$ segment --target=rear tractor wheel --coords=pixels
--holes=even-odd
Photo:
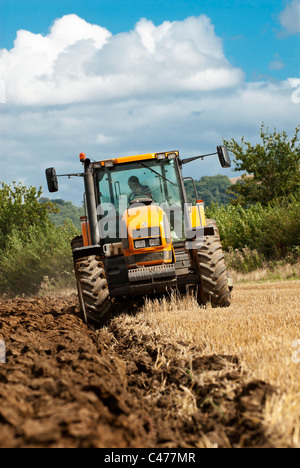
[[[206,220],[206,224],[214,227],[214,235],[205,236],[203,245],[198,251],[198,259],[200,271],[202,291],[199,295],[198,302],[205,305],[210,303],[213,307],[228,307],[231,303],[231,299],[232,281],[229,277],[227,271],[219,233],[216,222],[213,220]]]

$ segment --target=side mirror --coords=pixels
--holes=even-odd
[[[219,159],[220,163],[223,168],[227,168],[231,167],[231,162],[229,154],[227,149],[226,146],[222,145],[223,146],[217,146],[217,152]]]
[[[49,168],[45,171],[46,173],[46,177],[47,181],[48,189],[50,193],[53,193],[58,191],[58,181],[55,169],[53,168]]]

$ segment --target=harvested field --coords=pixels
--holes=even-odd
[[[299,315],[300,281],[241,285],[234,288],[232,306],[226,309],[201,308],[191,299],[168,298],[161,301],[151,301],[139,306],[129,303],[99,329],[92,329],[83,324],[78,314],[77,298],[75,294],[45,297],[21,298],[10,300],[0,299],[0,337],[6,344],[6,363],[0,364],[0,447],[83,447],[124,448],[147,447],[155,448],[250,447],[300,447],[300,352],[294,345],[300,338]]]

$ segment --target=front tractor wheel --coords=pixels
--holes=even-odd
[[[207,220],[207,225],[212,225],[214,228],[214,235],[204,237],[204,242],[202,246],[198,251],[198,257],[201,280],[201,292],[199,296],[198,302],[205,305],[210,303],[214,307],[228,307],[231,303],[231,288],[229,284],[229,280],[220,239],[219,233],[216,222],[213,220]]]
[[[112,306],[104,266],[99,257],[92,255],[75,260],[75,269],[78,293],[81,311],[85,322],[101,323],[104,316],[110,311]]]

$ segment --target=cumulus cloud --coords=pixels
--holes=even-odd
[[[31,105],[71,102],[76,92],[80,92],[81,86],[78,81],[83,80],[84,74],[81,70],[81,64],[90,56],[105,45],[111,35],[109,31],[97,25],[92,25],[75,15],[67,15],[55,21],[48,35],[44,36],[23,30],[19,30],[12,50],[0,50],[0,68],[2,72],[1,78],[5,80],[7,91],[7,99],[9,103]],[[65,59],[65,67],[63,72],[61,63]]]
[[[292,131],[299,120],[299,83],[292,79],[275,83],[266,82],[246,83],[243,71],[232,66],[224,54],[222,39],[216,35],[210,19],[203,15],[176,22],[166,21],[157,26],[147,19],[141,19],[131,31],[113,35],[105,28],[87,23],[76,15],[68,15],[56,20],[46,36],[19,30],[12,50],[0,50],[0,68],[1,72],[0,89],[0,104],[4,88],[6,92],[6,104],[1,103],[1,158],[10,161],[1,168],[0,180],[21,180],[37,186],[45,184],[44,169],[54,165],[59,173],[76,172],[80,169],[78,157],[80,151],[95,159],[177,149],[185,157],[211,152],[224,139],[245,137],[251,141],[256,141],[260,124],[263,120],[268,126]],[[203,175],[214,175],[222,171],[216,158],[208,158],[191,166],[186,165],[185,174],[199,178]],[[80,203],[82,196],[82,180],[60,180],[60,197]]]
[[[289,2],[288,3],[286,7],[280,15],[280,21],[283,27],[285,28],[288,33],[292,34],[296,34],[300,33],[300,0],[293,0]]]
[[[1,50],[0,55],[0,66],[7,84],[7,99],[10,103],[20,105],[52,105],[91,101],[99,101],[151,93],[155,95],[168,91],[175,93],[185,91],[190,92],[231,87],[240,83],[244,77],[242,71],[231,66],[224,55],[221,39],[216,36],[213,26],[207,16],[192,17],[180,22],[165,22],[158,26],[145,19],[140,20],[133,31],[112,36],[109,31],[99,26],[89,24],[75,15],[68,15],[55,21],[47,37],[25,31],[19,31],[12,50]]]

